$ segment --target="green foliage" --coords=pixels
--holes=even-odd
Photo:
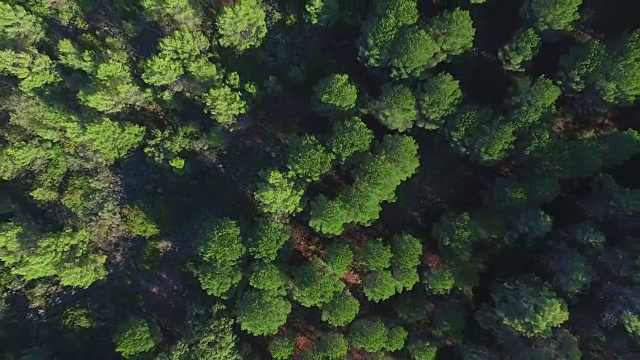
[[[351,325],[350,332],[350,338],[354,346],[371,353],[374,353],[379,351],[386,347],[389,335],[389,330],[379,318],[375,318],[371,319],[361,319],[357,320]]]
[[[219,305],[215,305],[213,309],[213,314],[210,315],[197,312],[190,314],[188,325],[181,333],[182,337],[168,352],[167,356],[167,360],[187,360],[191,359],[214,360],[239,360],[242,358],[237,347],[238,340],[234,332],[234,321],[222,313],[224,308]],[[159,355],[159,359],[166,359]]]
[[[223,7],[216,20],[217,29],[220,36],[218,41],[221,46],[226,47],[230,47],[236,51],[241,52],[260,45],[267,32],[265,20],[265,13],[262,2],[258,0],[240,0],[229,6]]]
[[[574,296],[585,290],[594,279],[594,272],[586,257],[576,250],[571,248],[560,248],[552,252],[548,257],[546,262],[549,270],[553,278],[553,283],[564,293],[570,296]]]
[[[438,295],[444,295],[450,293],[453,288],[455,284],[455,280],[452,271],[442,266],[438,266],[430,269],[423,274],[423,282],[427,291],[433,294]]]
[[[306,135],[297,141],[296,141],[289,154],[287,165],[290,171],[297,177],[307,182],[318,181],[326,173],[331,169],[331,163],[334,158],[333,154],[327,151],[314,136]]]
[[[375,240],[370,240],[366,243],[364,251],[358,256],[358,262],[369,270],[374,271],[383,270],[389,268],[391,264],[391,259],[393,255],[391,247],[383,243],[382,239],[373,239]]]
[[[390,271],[378,270],[367,275],[363,280],[363,291],[368,300],[375,302],[379,302],[388,299],[396,293],[396,282]]]
[[[419,122],[418,125],[431,130],[439,128],[444,121],[444,117],[451,115],[462,100],[462,93],[460,89],[459,81],[455,80],[449,73],[439,73],[438,75],[429,78],[424,82],[419,85],[417,97],[418,99],[418,106],[422,115],[428,119],[424,122]]]
[[[88,87],[81,89],[78,95],[79,100],[85,105],[104,113],[110,114],[120,112],[131,106],[140,106],[148,100],[148,93],[144,93],[140,89],[133,81],[130,67],[126,60],[113,56],[106,61],[97,65],[95,72],[90,73],[92,82]]]
[[[214,221],[204,235],[202,241],[197,249],[200,261],[195,270],[202,287],[209,295],[220,296],[240,281],[242,274],[238,268],[239,262],[246,250],[243,244],[238,224],[234,221],[228,218],[224,218],[219,220]]]
[[[469,11],[458,8],[450,12],[446,11],[440,14],[432,20],[427,29],[427,34],[432,38],[442,51],[449,55],[458,55],[472,48],[475,34],[475,30],[471,16]]]
[[[523,65],[533,59],[533,58],[539,51],[541,44],[541,39],[532,27],[525,30],[521,29],[515,33],[510,41],[499,49],[498,53],[498,57],[501,61],[505,70],[514,71],[520,72],[524,71]]]
[[[437,353],[438,347],[428,342],[418,341],[413,343],[408,347],[413,359],[418,360],[431,360],[435,359]]]
[[[420,240],[407,233],[401,233],[403,234],[395,235],[391,244],[391,249],[393,253],[393,267],[397,269],[413,269],[420,265],[423,252]]]
[[[0,74],[10,74],[20,79],[19,88],[26,93],[31,94],[35,90],[49,84],[57,82],[59,78],[55,70],[53,61],[46,55],[35,52],[18,52],[8,49],[0,50]]]
[[[391,45],[396,34],[402,28],[416,23],[418,19],[418,12],[416,0],[388,0],[376,2],[376,16],[369,19],[363,23],[362,30],[362,36],[359,42],[359,51],[361,60],[363,60],[367,66],[376,67],[384,65],[390,58],[389,53]]]
[[[285,324],[289,313],[291,312],[291,304],[285,298],[262,291],[249,290],[240,297],[236,305],[237,319],[241,329],[255,336],[273,334],[275,334],[280,326]]]
[[[141,354],[148,352],[153,349],[160,340],[160,335],[159,330],[154,323],[141,319],[131,318],[119,326],[116,333],[113,338],[115,346],[115,350],[125,358],[132,358]]]
[[[323,0],[307,0],[305,7],[306,12],[305,19],[312,24],[317,24],[321,21],[323,12],[324,4]]]
[[[354,259],[354,254],[351,248],[348,243],[344,242],[336,241],[327,249],[327,253],[326,257],[325,262],[330,269],[336,274],[342,278],[352,264]]]
[[[223,125],[230,125],[234,123],[236,119],[236,116],[246,113],[247,109],[247,103],[241,98],[241,94],[225,85],[218,88],[213,88],[203,95],[203,100],[206,106],[206,112],[210,114],[214,120]]]
[[[465,327],[465,313],[461,311],[461,309],[454,307],[446,307],[435,312],[434,325],[433,333],[439,338],[444,338],[457,343],[462,341],[463,337],[463,331]]]
[[[132,207],[124,207],[125,222],[129,230],[136,235],[148,238],[156,235],[160,233],[160,230],[156,224],[137,206]]]
[[[145,133],[145,128],[138,125],[128,124],[123,126],[105,117],[101,122],[88,124],[82,138],[88,145],[91,149],[96,151],[109,165],[117,160],[125,157],[131,149],[135,148],[140,144]]]
[[[476,240],[476,236],[471,219],[468,213],[457,214],[447,213],[440,218],[434,225],[432,229],[432,234],[434,238],[438,240],[438,244],[449,258],[457,258],[465,261],[469,259],[471,255],[471,250],[472,242]]]
[[[379,216],[381,201],[394,201],[394,192],[398,185],[413,174],[418,166],[417,145],[412,137],[397,135],[388,135],[383,140],[374,150],[374,154],[365,154],[361,163],[354,171],[355,180],[353,186],[347,189],[336,198],[332,200],[327,200],[323,197],[319,197],[312,205],[310,224],[317,232],[340,234],[345,223],[353,222],[367,224]]]
[[[418,322],[422,320],[426,317],[426,310],[424,305],[419,297],[415,296],[415,294],[410,293],[408,294],[400,295],[396,303],[395,308],[399,318],[405,322],[410,323],[414,323]]]
[[[400,32],[393,41],[392,49],[390,53],[391,57],[390,65],[392,69],[392,77],[396,79],[402,79],[420,76],[426,68],[434,67],[441,59],[435,57],[440,49],[437,43],[422,29],[416,27],[412,27]]]
[[[293,355],[296,348],[296,338],[293,336],[283,336],[285,337],[280,337],[273,340],[269,343],[268,349],[273,359],[278,360],[288,360]]]
[[[342,281],[338,278],[323,264],[318,261],[310,261],[294,272],[294,278],[295,286],[293,292],[293,297],[297,302],[306,307],[321,306],[332,300],[338,293],[342,291],[345,285]]]
[[[632,104],[640,95],[640,30],[636,30],[626,35],[621,39],[610,49],[608,59],[602,62],[600,68],[594,75],[594,86],[606,102],[613,104]]]
[[[388,335],[387,344],[386,342],[385,348],[387,351],[394,352],[400,350],[404,348],[405,342],[408,336],[408,332],[403,328],[398,326],[390,329]]]
[[[157,162],[162,163],[166,163],[170,166],[176,169],[182,169],[185,164],[185,160],[179,155],[186,151],[203,151],[212,146],[210,139],[203,135],[199,129],[192,125],[182,125],[175,129],[169,129],[162,131],[155,129],[151,130],[152,137],[146,141],[144,152]]]
[[[536,29],[540,31],[547,30],[568,30],[572,28],[572,23],[580,18],[579,7],[582,3],[582,0],[526,0],[523,4],[521,10],[524,16],[528,18]]]
[[[411,90],[406,86],[400,84],[395,86],[387,86],[383,88],[383,92],[380,98],[371,105],[371,112],[381,123],[390,129],[402,132],[411,128],[417,117],[416,100]]]
[[[26,233],[23,226],[13,223],[2,225],[0,237],[0,259],[12,267],[12,274],[23,276],[27,281],[52,276],[58,276],[62,285],[83,288],[87,288],[93,283],[106,277],[107,273],[105,268],[106,256],[97,253],[92,249],[90,235],[87,230],[74,231],[70,229],[66,229],[62,232],[47,235],[39,239],[33,239],[31,235]]]
[[[326,333],[321,336],[314,350],[315,353],[323,359],[333,360],[337,360],[344,359],[347,355],[349,348],[349,344],[342,334],[334,332],[330,333]]]
[[[513,110],[512,117],[517,126],[522,127],[528,126],[538,121],[544,115],[554,111],[554,104],[560,96],[561,90],[550,80],[542,76],[532,83],[530,80],[519,81],[511,91],[511,95],[509,103]]]
[[[189,0],[142,0],[141,4],[144,12],[147,16],[167,26],[185,25],[191,27],[195,27],[200,21],[196,14],[197,9],[192,6],[192,2]]]
[[[13,42],[20,46],[26,47],[30,45],[38,42],[44,38],[44,25],[43,20],[27,12],[23,7],[2,2],[0,5],[0,13],[2,18],[0,21],[0,38],[3,44]]]
[[[501,118],[496,116],[488,109],[464,108],[455,113],[447,124],[445,131],[453,147],[459,152],[470,156],[473,160],[486,165],[492,165],[504,159],[507,155],[507,151],[513,147],[513,144],[516,139],[515,132],[515,124],[506,122]]]
[[[323,78],[318,82],[314,88],[314,93],[312,103],[314,109],[320,113],[327,114],[332,114],[339,111],[346,111],[355,107],[358,94],[358,89],[350,80],[348,74],[333,74]]]
[[[387,63],[391,57],[390,54],[393,41],[399,28],[397,20],[391,17],[385,17],[381,18],[371,18],[363,23],[362,36],[359,42],[360,44],[359,50],[360,58],[367,66],[374,67],[378,67]]]
[[[260,219],[257,224],[249,240],[249,252],[257,259],[262,259],[265,261],[272,261],[276,259],[278,252],[282,247],[290,238],[289,234],[283,223],[272,219]]]
[[[96,325],[96,321],[93,318],[90,310],[86,308],[77,306],[67,309],[63,314],[62,324],[66,327],[72,329],[88,329],[93,327]]]
[[[366,125],[363,121],[358,118],[353,118],[343,122],[335,121],[330,148],[333,153],[343,165],[347,159],[356,154],[368,151],[374,138],[373,133]]]
[[[559,326],[567,320],[569,315],[566,303],[555,294],[546,283],[542,283],[536,279],[529,280],[518,280],[497,285],[492,292],[492,296],[495,302],[496,313],[504,323],[522,335],[528,337],[547,337],[551,335],[552,328]]]
[[[281,289],[283,289],[286,284],[287,279],[283,271],[278,268],[277,266],[272,263],[258,262],[253,265],[252,273],[249,279],[249,284],[257,289],[276,294],[280,293]]]
[[[167,85],[172,83],[185,72],[184,71],[181,64],[167,57],[155,56],[142,63],[142,78],[145,83],[155,86]]]
[[[560,78],[563,85],[574,90],[579,92],[584,91],[591,80],[592,75],[602,64],[606,59],[606,48],[601,42],[592,39],[582,46],[574,47],[560,59]]]
[[[329,200],[323,195],[320,195],[311,202],[310,208],[311,218],[309,222],[309,226],[316,231],[323,234],[340,235],[344,230],[345,219],[349,216],[348,215],[346,206],[340,198]]]
[[[260,203],[261,209],[265,212],[280,215],[292,215],[302,210],[301,203],[304,190],[298,188],[295,183],[284,174],[276,170],[263,172],[263,181],[258,184],[258,188],[254,194],[255,199]]]
[[[322,306],[322,320],[335,327],[344,326],[352,322],[358,314],[360,307],[358,300],[353,297],[350,293],[345,291],[331,300],[331,301]]]

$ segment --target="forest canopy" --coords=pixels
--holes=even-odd
[[[50,0],[0,0],[0,359],[309,360],[528,360],[637,359],[640,354],[640,2],[633,0],[296,0],[149,0],[127,1]]]

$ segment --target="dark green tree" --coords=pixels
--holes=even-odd
[[[513,36],[510,41],[499,49],[498,56],[505,70],[521,72],[525,70],[524,66],[537,54],[541,45],[541,40],[538,34],[531,28],[527,28],[526,30],[522,29],[518,30]]]

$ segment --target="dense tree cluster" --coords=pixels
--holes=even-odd
[[[637,0],[467,0],[445,1],[389,0],[367,1],[309,0],[299,2],[267,0],[200,1],[194,0],[89,1],[75,0],[0,0],[0,359],[317,360],[402,359],[523,360],[636,359],[640,342],[640,175],[640,26]]]

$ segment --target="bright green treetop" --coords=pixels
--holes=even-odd
[[[374,137],[372,132],[363,121],[357,118],[353,118],[342,122],[336,120],[331,140],[331,150],[337,157],[340,162],[343,163],[350,157],[355,154],[369,150]]]
[[[458,55],[472,48],[476,30],[475,29],[469,11],[458,8],[450,12],[445,11],[434,18],[427,28],[427,34],[432,38],[442,51],[449,55]]]
[[[417,27],[411,27],[400,32],[395,38],[392,47],[390,64],[392,69],[392,77],[396,79],[402,79],[419,76],[428,68],[435,66],[440,61],[436,56],[440,49],[434,39],[423,30]]]
[[[438,266],[430,269],[423,274],[423,282],[428,292],[438,295],[444,295],[449,293],[453,289],[455,282],[455,280],[452,272],[448,269],[443,266]]]
[[[360,319],[351,324],[350,337],[353,345],[366,351],[372,353],[378,352],[386,347],[388,338],[389,331],[383,322],[378,318],[372,319]]]
[[[252,273],[249,279],[249,284],[257,289],[272,293],[277,294],[283,289],[286,284],[287,279],[283,271],[281,270],[273,263],[257,262],[252,266]]]
[[[116,346],[115,350],[125,358],[132,358],[153,349],[160,340],[160,335],[159,330],[155,324],[145,320],[132,318],[119,326],[113,340]]]
[[[290,236],[283,223],[272,219],[260,219],[249,239],[249,252],[257,259],[263,259],[266,261],[272,261],[276,259],[278,252],[287,241],[289,240]]]
[[[496,313],[502,320],[506,324],[525,337],[546,337],[551,335],[551,330],[568,320],[569,314],[566,303],[553,292],[547,284],[535,279],[529,280],[519,280],[498,284],[492,293],[496,308]]]
[[[368,269],[372,271],[387,269],[391,264],[391,259],[393,255],[391,247],[383,243],[382,239],[373,239],[375,240],[370,240],[366,243],[364,252],[359,255],[358,259],[359,263],[363,265]]]
[[[320,306],[329,302],[344,288],[345,284],[337,277],[323,264],[318,261],[313,261],[307,263],[294,272],[294,279],[295,285],[293,295],[295,300],[305,307]]]
[[[348,291],[345,291],[327,303],[322,308],[322,320],[333,326],[339,327],[340,326],[344,326],[352,322],[358,314],[360,307],[358,300],[353,297]]]
[[[426,121],[420,126],[430,129],[437,129],[444,121],[444,117],[451,115],[462,100],[462,92],[460,88],[459,81],[455,79],[449,73],[440,73],[437,75],[429,78],[419,85],[417,97],[418,99],[418,106],[422,115],[426,117]]]
[[[280,326],[285,324],[288,316],[291,311],[291,305],[286,298],[271,294],[268,292],[257,290],[249,290],[242,295],[238,300],[236,305],[237,320],[241,329],[255,336],[275,334]]]
[[[247,104],[242,98],[240,92],[232,90],[229,86],[224,85],[217,88],[211,88],[207,93],[203,94],[203,100],[206,106],[206,110],[212,117],[216,121],[224,125],[230,125],[234,123],[237,116],[246,113],[247,109]]]
[[[317,140],[315,136],[310,135],[306,135],[300,139],[297,140],[290,150],[287,165],[289,169],[296,177],[308,182],[317,181],[327,172],[331,169],[331,163],[334,158],[333,154],[327,151],[323,145]]]
[[[354,255],[352,250],[349,244],[345,242],[337,241],[327,248],[327,253],[325,261],[328,267],[335,273],[339,276],[343,276],[347,272],[348,268],[352,265],[354,259]]]
[[[279,215],[287,215],[294,214],[302,210],[301,203],[304,190],[298,188],[294,182],[280,171],[274,170],[263,172],[263,180],[258,184],[258,188],[254,195],[255,199],[259,202],[263,211]]]
[[[554,30],[567,30],[571,28],[574,21],[580,19],[579,8],[583,0],[526,0],[522,6],[521,11],[533,24],[536,29],[541,31],[549,29]]]
[[[265,13],[261,0],[239,0],[228,6],[223,7],[216,20],[216,24],[218,32],[221,36],[218,41],[224,47],[229,47],[240,52],[260,45],[267,32],[265,20]]]
[[[348,74],[334,74],[321,79],[314,88],[314,96],[313,103],[314,109],[322,113],[332,113],[338,111],[346,111],[355,107],[358,94],[358,89],[350,80]]]
[[[384,270],[378,270],[380,271],[375,271],[367,275],[363,280],[363,291],[368,300],[375,302],[379,302],[388,299],[396,293],[396,281],[391,272]]]

